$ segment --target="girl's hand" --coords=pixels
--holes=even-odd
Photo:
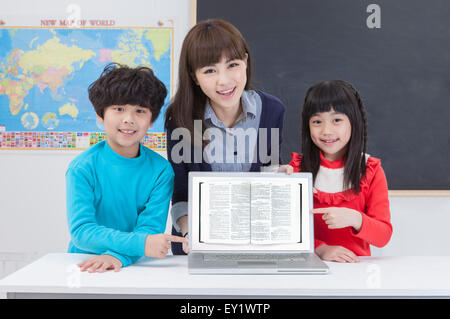
[[[352,263],[355,262],[359,262],[359,257],[350,250],[344,247],[340,246],[331,246],[323,244],[316,248],[316,252],[318,256],[322,259],[327,261],[342,262],[348,262]]]
[[[329,229],[337,229],[347,227],[352,227],[358,232],[360,231],[362,224],[362,215],[358,211],[343,207],[330,207],[326,208],[319,208],[311,210],[315,214],[323,214],[322,218],[328,226]]]
[[[86,270],[90,273],[97,272],[102,273],[108,270],[113,270],[116,272],[118,272],[122,266],[121,261],[114,257],[109,255],[100,255],[88,259],[78,264],[80,271],[84,272]]]
[[[288,175],[291,175],[293,172],[293,167],[289,165],[282,165],[278,168],[277,172],[284,172]]]

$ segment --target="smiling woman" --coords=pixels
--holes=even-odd
[[[229,59],[223,55],[218,63],[197,69],[195,73],[195,80],[203,92],[208,98],[211,107],[218,118],[227,127],[231,128],[242,111],[240,100],[247,82],[246,72],[247,64],[247,53],[244,60],[238,59]]]
[[[191,29],[184,40],[180,56],[179,71],[179,86],[174,98],[166,113],[166,123],[168,144],[167,153],[175,173],[175,182],[172,205],[173,234],[187,235],[187,214],[188,172],[193,171],[232,171],[236,172],[259,171],[261,166],[279,164],[285,108],[279,99],[266,93],[251,88],[252,68],[252,60],[249,48],[241,33],[232,25],[226,21],[214,19],[200,22]],[[181,127],[190,133],[182,135],[189,138],[190,148],[187,152],[183,147],[183,154],[171,154],[181,149],[176,145],[180,136],[178,132]],[[236,132],[258,132],[256,138],[247,140],[244,149],[240,147],[239,137],[243,135]],[[171,250],[175,254],[183,254],[189,251],[187,244],[182,245],[174,243]],[[194,156],[199,153],[205,156],[199,160]],[[268,132],[262,135],[260,140],[260,132]],[[181,162],[176,159],[184,158]],[[208,135],[208,131],[215,134]]]
[[[202,75],[214,74],[216,65],[223,61],[227,64],[234,60],[240,60],[245,62],[245,78],[241,73],[239,77],[239,82],[244,84],[243,90],[251,90],[252,66],[252,61],[249,48],[245,40],[239,31],[234,26],[227,22],[222,20],[207,20],[198,23],[189,31],[184,40],[180,56],[179,71],[179,86],[174,98],[166,113],[166,126],[169,126],[169,120],[173,121],[174,126],[188,128],[192,133],[194,132],[193,121],[197,119],[203,120],[205,111],[209,97],[200,84],[198,77]],[[230,89],[222,87],[213,88],[213,90],[225,90]],[[237,100],[240,100],[242,92],[236,95]],[[212,85],[221,85],[217,83],[211,83]]]

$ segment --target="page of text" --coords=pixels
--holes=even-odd
[[[201,223],[200,228],[201,232],[200,237],[202,242],[209,243],[240,244],[248,244],[250,241],[250,183],[244,182],[216,182],[214,183],[203,183],[201,190],[201,196],[202,200],[201,207]]]

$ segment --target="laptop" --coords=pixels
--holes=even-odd
[[[283,173],[270,173],[250,172],[246,173],[214,172],[189,172],[189,245],[188,266],[190,274],[328,274],[329,267],[314,253],[314,236],[313,217],[310,213],[313,201],[312,184],[312,173],[294,173],[290,175]]]

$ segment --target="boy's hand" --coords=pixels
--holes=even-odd
[[[162,234],[148,235],[146,239],[145,250],[145,255],[148,257],[165,258],[171,245],[170,246],[171,241],[184,243],[188,243],[188,239],[183,237],[176,236],[160,233]]]
[[[318,214],[323,214],[322,218],[328,226],[329,229],[337,229],[347,227],[352,227],[358,232],[360,231],[362,224],[362,217],[361,213],[351,209],[343,207],[329,207],[327,208],[321,208],[313,209],[311,213]]]
[[[106,271],[106,270],[110,270],[114,269],[115,272],[119,271],[122,266],[121,261],[114,257],[109,255],[100,255],[88,259],[78,264],[82,272],[86,271],[86,270],[90,273],[97,272],[102,273]]]
[[[316,252],[319,257],[324,260],[328,261],[343,262],[347,262],[351,263],[355,262],[359,262],[358,256],[348,249],[344,247],[340,246],[331,246],[323,244],[316,248]]]
[[[282,165],[278,168],[278,172],[284,172],[288,175],[291,175],[293,172],[293,167],[289,165]]]

